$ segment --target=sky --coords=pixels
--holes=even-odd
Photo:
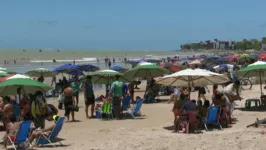
[[[122,50],[176,50],[180,48],[180,44],[194,42],[217,39],[224,40],[239,40],[253,38],[260,38],[266,35],[266,17],[265,0],[225,0],[221,1],[215,0],[0,0],[0,48],[21,48],[25,49],[29,48],[56,49],[73,49]]]

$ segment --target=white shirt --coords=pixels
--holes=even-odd
[[[177,95],[181,94],[180,90],[178,88],[174,88],[174,94]]]

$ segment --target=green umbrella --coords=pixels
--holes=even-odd
[[[26,74],[33,77],[41,77],[39,76],[48,77],[52,77],[56,76],[57,73],[54,72],[45,68],[36,68],[38,69],[31,70],[25,73]]]
[[[247,59],[255,59],[253,56],[249,55],[244,55],[240,56],[240,59],[244,58]]]
[[[0,70],[0,77],[4,77],[8,75],[8,73],[4,71]]]
[[[140,77],[156,77],[161,76],[167,74],[171,73],[170,72],[170,71],[164,68],[161,68],[160,66],[150,63],[144,62],[133,68],[124,73],[125,76],[129,78]]]
[[[261,95],[262,93],[262,81],[261,77],[266,75],[266,62],[260,61],[258,61],[254,63],[249,65],[246,67],[240,70],[236,73],[237,76],[248,77],[260,77],[260,83]]]
[[[39,91],[46,92],[52,88],[51,86],[47,85],[32,79],[29,77],[23,75],[17,74],[8,78],[4,81],[0,83],[0,94],[1,96],[12,95],[16,95],[17,93],[17,89],[20,88],[21,88],[22,95],[23,94],[31,94],[37,92],[35,91]]]
[[[16,74],[16,72],[11,70],[6,69],[2,69],[2,71],[0,68],[0,71],[7,72],[5,73],[12,74]]]
[[[92,81],[93,83],[102,84],[113,84],[111,83],[115,81],[115,76],[118,75],[120,76],[119,80],[123,82],[131,82],[131,80],[127,78],[124,77],[123,74],[120,73],[116,71],[112,70],[100,70],[102,71],[98,71],[87,74],[91,76],[92,76]]]

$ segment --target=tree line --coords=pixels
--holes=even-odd
[[[226,49],[235,50],[246,50],[250,49],[259,50],[262,48],[262,44],[266,44],[266,37],[264,37],[260,40],[256,39],[244,39],[241,41],[232,41],[232,44],[230,46],[226,46]],[[215,49],[213,48],[211,43],[214,43],[209,40],[208,40],[203,42],[203,41],[196,43],[189,43],[181,45],[180,44],[181,49],[192,49],[196,50],[203,49],[209,50],[207,49]],[[214,42],[219,42],[219,40],[215,39],[214,38]]]

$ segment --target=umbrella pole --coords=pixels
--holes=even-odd
[[[262,87],[261,74],[261,70],[260,72],[260,85],[261,97],[263,95],[262,92]]]

